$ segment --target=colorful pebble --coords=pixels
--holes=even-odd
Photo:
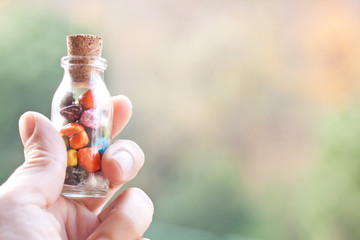
[[[74,122],[64,125],[60,130],[60,133],[65,136],[68,137],[70,137],[82,131],[84,131],[84,127],[81,124]]]
[[[72,185],[77,185],[85,181],[88,177],[88,172],[83,168],[79,166],[70,166],[66,168],[65,184]]]
[[[82,124],[87,127],[91,128],[96,129],[100,127],[100,120],[97,114],[95,109],[92,109],[84,111],[79,121]]]
[[[70,122],[74,122],[76,121],[80,118],[83,111],[82,107],[78,105],[72,105],[65,107],[60,110],[60,114],[67,120]]]
[[[74,93],[71,91],[67,91],[63,97],[60,103],[60,107],[63,108],[67,106],[71,105],[75,103]]]
[[[85,127],[84,126],[85,131],[87,134],[90,141],[90,142],[94,142],[94,138],[97,134],[96,135],[96,130],[91,128]]]
[[[74,149],[78,149],[84,147],[89,143],[89,139],[85,131],[84,130],[79,132],[70,138],[70,147]]]
[[[78,162],[78,160],[77,151],[73,149],[72,149],[68,151],[67,152],[67,166],[77,166]]]
[[[85,109],[89,109],[97,107],[96,106],[96,104],[94,100],[94,95],[92,90],[89,90],[83,94],[79,96],[79,104],[85,108]]]
[[[99,138],[98,138],[96,142],[97,148],[100,150],[98,150],[101,156],[103,155],[108,146],[108,141],[103,137]]]
[[[78,163],[83,167],[89,172],[94,172],[100,169],[100,155],[96,148],[86,147],[88,148],[83,148],[78,150]]]

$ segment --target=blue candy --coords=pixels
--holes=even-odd
[[[100,138],[99,138],[96,140],[97,144],[96,144],[98,147],[100,155],[104,155],[103,154],[107,148],[108,146],[108,140],[107,142],[106,138],[102,137]]]

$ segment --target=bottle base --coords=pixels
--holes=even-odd
[[[77,185],[74,185],[64,184],[61,194],[66,197],[73,198],[77,198],[98,197],[105,197],[108,192],[109,187],[108,180],[103,177],[102,175],[92,173],[88,176],[90,177],[85,181]]]
[[[66,197],[71,198],[78,198],[97,197],[105,197],[108,191],[107,187],[106,189],[102,188],[90,186],[80,186],[68,185],[64,185],[61,194]]]

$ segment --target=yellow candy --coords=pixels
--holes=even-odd
[[[72,149],[68,151],[67,152],[67,166],[77,166],[78,162],[78,158],[77,151],[73,149]]]

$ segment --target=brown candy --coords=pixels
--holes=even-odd
[[[65,184],[74,185],[78,185],[78,184],[83,182],[87,179],[89,174],[88,173],[84,168],[77,166],[70,166],[66,168]]]
[[[67,106],[71,105],[75,103],[74,93],[71,91],[67,91],[64,95],[61,101],[60,106],[62,108],[66,107]]]
[[[67,120],[70,122],[74,122],[76,121],[80,118],[83,111],[82,107],[78,105],[72,105],[65,107],[60,110],[60,114]]]
[[[91,128],[85,127],[84,125],[84,129],[87,134],[90,141],[91,142],[93,141],[96,136],[96,130],[95,130]]]

